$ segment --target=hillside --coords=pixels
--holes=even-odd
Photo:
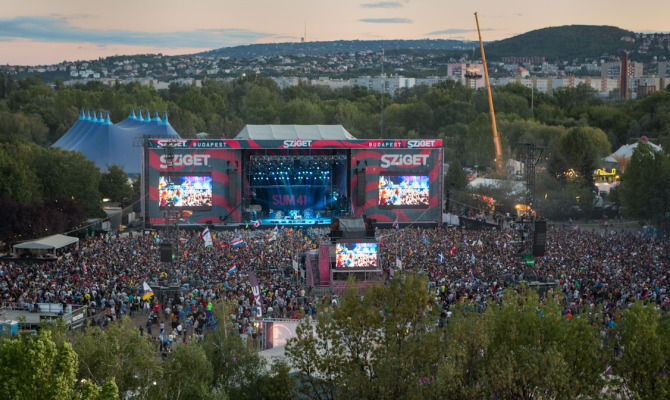
[[[362,51],[380,51],[383,47],[386,51],[403,50],[446,51],[471,49],[479,43],[456,40],[428,39],[421,40],[371,40],[367,41],[359,40],[347,41],[297,42],[258,44],[219,48],[198,54],[217,57],[248,58],[262,56],[280,56],[299,55],[316,56],[348,53]]]
[[[631,58],[635,58],[635,51],[639,46],[639,41],[632,43],[620,39],[625,36],[635,37],[636,33],[612,26],[578,25],[542,28],[499,41],[485,43],[487,59],[496,60],[508,56],[543,56],[550,60],[557,59],[570,60],[576,58],[596,58],[605,55],[618,55],[624,50],[632,50]],[[444,52],[449,57],[457,57],[463,54],[463,50],[476,49],[479,58],[479,47],[477,42],[467,42],[456,40],[424,39],[422,40],[379,40],[367,41],[363,40],[258,44],[220,48],[205,52],[199,55],[238,58],[251,58],[261,56],[280,56],[297,55],[316,56],[340,54],[362,51],[379,51],[382,47],[389,53],[410,53],[414,54]]]
[[[634,36],[635,33],[612,26],[570,25],[569,26],[551,27],[531,31],[514,37],[491,43],[485,48],[487,59],[496,60],[506,56],[544,56],[551,60],[557,58],[565,60],[588,57],[593,58],[608,54],[619,54],[624,50],[633,50],[637,44],[620,40],[625,36]]]

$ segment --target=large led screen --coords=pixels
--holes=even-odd
[[[429,206],[429,176],[398,176],[380,175],[379,180],[378,192],[379,194],[379,206],[394,207],[420,208]]]
[[[377,244],[376,242],[366,242],[362,243],[337,243],[335,252],[336,258],[336,268],[340,268],[344,269],[351,268],[376,268],[378,255]]]
[[[208,175],[161,175],[159,179],[159,204],[161,208],[172,206],[177,208],[196,209],[207,209],[212,207],[212,178]]]

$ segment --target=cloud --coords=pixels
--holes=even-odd
[[[0,40],[7,38],[20,38],[46,42],[88,42],[98,44],[144,45],[162,47],[183,47],[214,48],[253,43],[262,38],[274,37],[274,34],[237,29],[205,29],[181,32],[162,32],[156,33],[131,31],[83,29],[69,25],[65,19],[59,16],[45,17],[31,17],[24,16],[7,19],[0,19]]]
[[[413,22],[409,19],[405,18],[364,18],[359,20],[359,21],[369,23],[411,23]]]
[[[447,29],[430,32],[426,34],[427,36],[442,35],[462,34],[463,33],[476,32],[476,29],[468,29],[450,28],[452,29]],[[487,28],[485,29],[481,29],[481,31],[491,31],[495,30],[491,28]]]
[[[381,1],[383,2],[369,3],[365,3],[361,4],[361,7],[366,8],[400,8],[404,6],[401,3],[392,1]]]

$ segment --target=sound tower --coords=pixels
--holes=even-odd
[[[162,243],[159,248],[160,256],[160,261],[163,262],[171,262],[173,259],[174,253],[172,245],[169,243]]]
[[[535,226],[533,238],[533,257],[540,257],[544,256],[545,252],[546,242],[546,220],[535,220]]]
[[[366,184],[365,179],[366,174],[364,169],[359,169],[357,172],[357,183],[356,204],[359,206],[363,206],[365,202],[365,188]]]

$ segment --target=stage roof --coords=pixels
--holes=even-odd
[[[34,240],[25,242],[13,246],[14,248],[27,249],[48,249],[48,250],[61,248],[78,242],[79,238],[58,234]]]
[[[342,125],[246,125],[238,134],[234,139],[241,140],[294,140],[298,139],[307,140],[356,140],[356,138],[344,129]]]

